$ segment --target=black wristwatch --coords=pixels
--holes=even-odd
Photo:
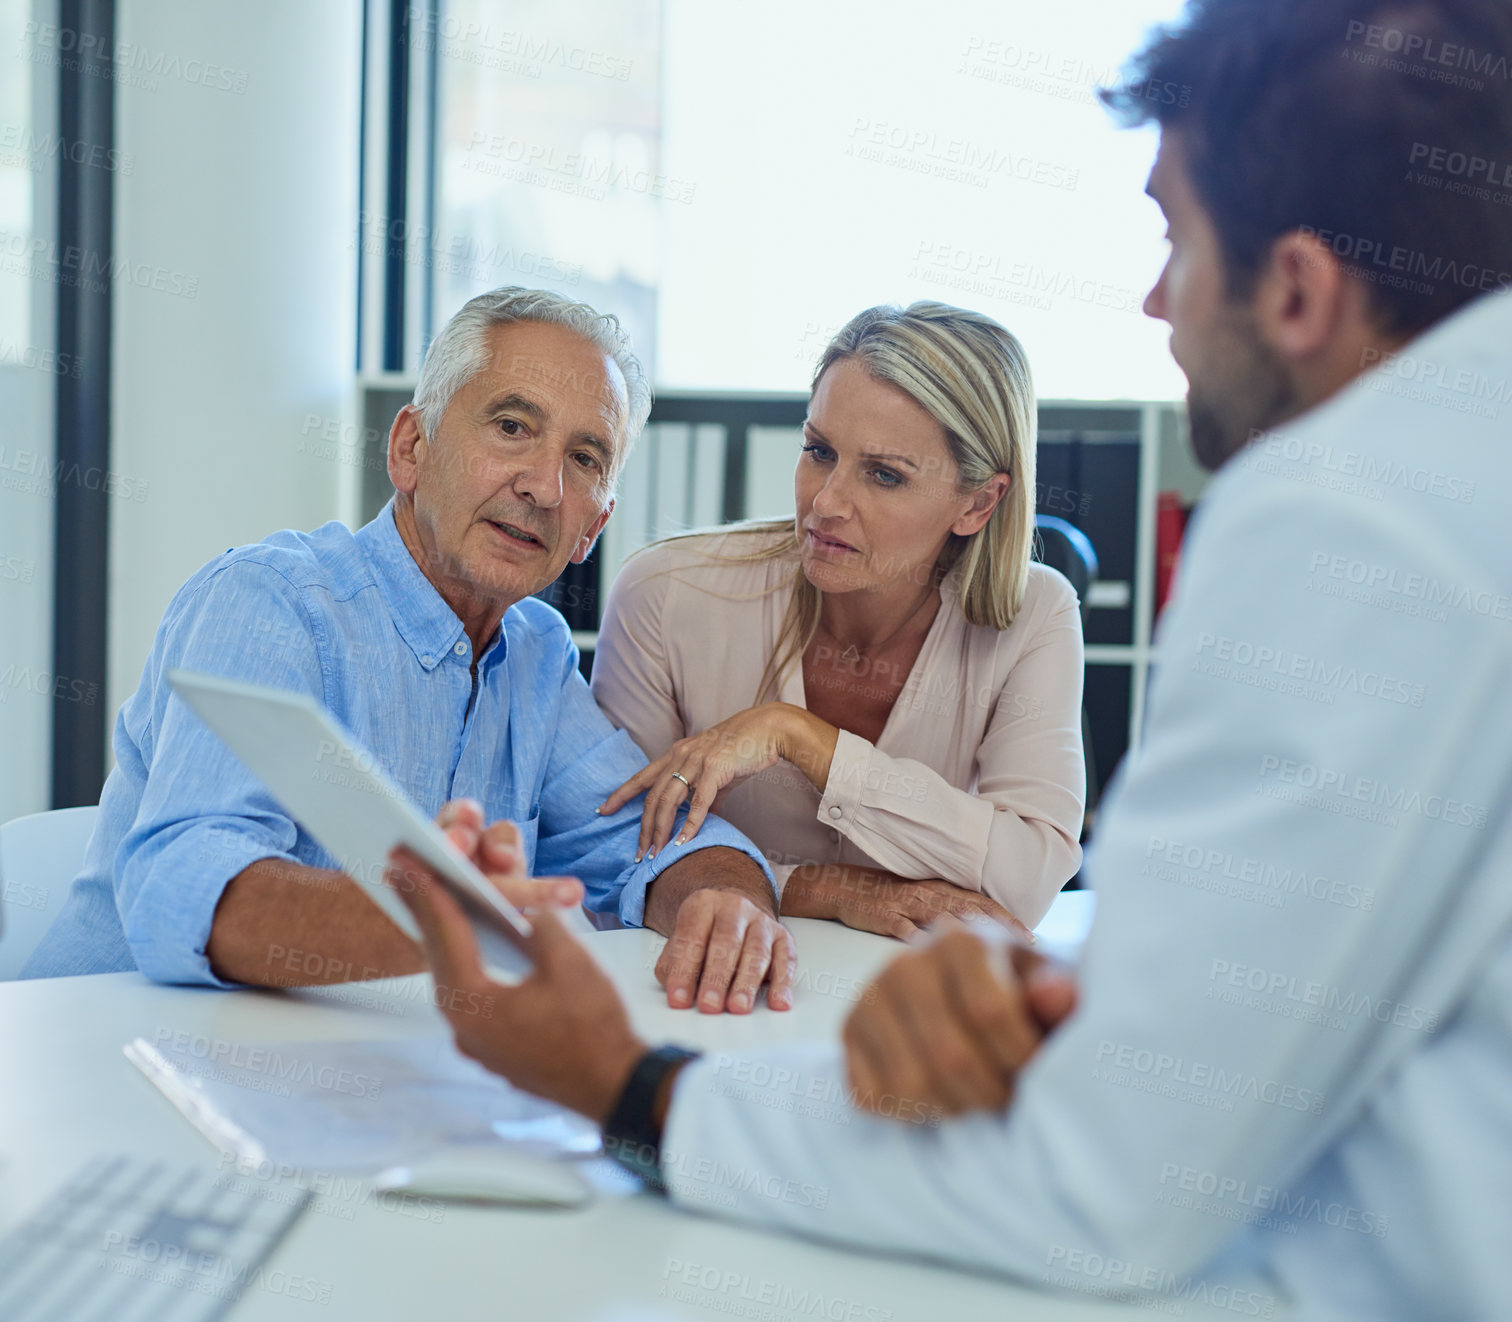
[[[702,1053],[677,1046],[663,1046],[646,1052],[636,1064],[603,1128],[604,1153],[659,1192],[666,1190],[661,1165],[662,1126],[655,1121],[654,1108],[657,1093],[668,1074]]]

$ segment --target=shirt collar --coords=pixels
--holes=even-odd
[[[377,517],[355,534],[375,575],[396,628],[427,673],[448,659],[460,642],[466,656],[471,647],[461,621],[424,574],[397,530],[392,497]],[[484,654],[484,661],[496,659],[504,653],[502,625]]]

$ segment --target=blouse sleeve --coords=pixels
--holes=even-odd
[[[674,684],[671,665],[664,647],[667,602],[677,575],[668,572],[665,552],[651,551],[635,556],[622,570],[610,591],[600,628],[591,681],[593,695],[610,722],[628,733],[652,761],[689,734]],[[772,869],[779,898],[795,865],[773,864]]]
[[[664,611],[670,577],[655,551],[637,555],[623,568],[610,589],[600,626],[591,675],[591,692],[603,712],[615,726],[626,731],[651,761],[657,759],[686,733],[664,645]]]
[[[879,865],[900,876],[914,879],[937,878],[987,894],[1031,927],[1043,917],[1055,895],[1080,866],[1085,777],[1081,716],[1083,661],[1079,606],[1069,585],[1058,579],[1063,590],[996,695],[993,715],[977,755],[977,791],[960,790],[919,760],[890,756],[855,734],[841,730],[818,811],[820,821],[845,835]]]

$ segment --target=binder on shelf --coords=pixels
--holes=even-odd
[[[1158,619],[1174,585],[1181,546],[1190,510],[1182,505],[1179,493],[1172,491],[1162,491],[1157,496],[1155,590],[1155,615]]]

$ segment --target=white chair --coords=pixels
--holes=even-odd
[[[85,853],[99,813],[97,805],[33,814],[0,825],[0,981],[14,979],[57,915],[75,877],[81,872]]]

